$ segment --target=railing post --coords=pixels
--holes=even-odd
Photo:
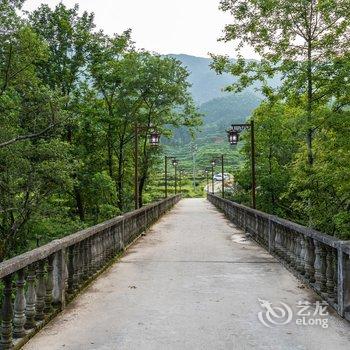
[[[53,277],[54,281],[53,286],[53,302],[56,306],[60,306],[63,310],[65,307],[65,288],[66,274],[65,251],[66,251],[64,248],[56,252],[54,259],[53,272]]]
[[[0,346],[0,350],[5,350],[12,349],[13,346],[12,341],[12,324],[13,316],[12,299],[11,301],[12,293],[12,275],[9,275],[3,278],[4,285],[3,294],[2,317],[1,337]]]
[[[54,256],[50,255],[47,259],[47,266],[46,283],[45,304],[44,310],[45,314],[50,314],[53,310],[52,306],[52,302],[53,296],[52,298],[53,286],[53,260]]]
[[[73,284],[72,286],[74,292],[78,287],[79,285],[79,265],[80,263],[79,258],[80,260],[79,253],[79,248],[78,244],[75,244],[71,247],[73,247],[73,276],[72,274],[73,280]]]
[[[25,335],[25,331],[24,327],[26,320],[25,313],[26,303],[24,290],[25,282],[25,273],[24,269],[18,271],[16,286],[16,294],[14,304],[14,317],[13,322],[14,328],[13,332],[14,338],[20,338]]]
[[[327,251],[327,255],[326,260],[327,264],[326,271],[326,290],[329,298],[334,299],[334,267],[333,252],[333,248],[329,246],[328,245],[326,249]]]
[[[269,215],[268,220],[268,252],[271,254],[273,252],[274,246],[274,241],[272,231],[273,227],[272,225],[272,221]]]
[[[38,263],[37,270],[37,277],[38,281],[37,285],[36,294],[37,299],[36,300],[36,312],[35,319],[39,321],[44,320],[45,316],[44,314],[45,302],[46,287],[45,286],[45,273],[44,269],[45,265],[45,261],[41,259]]]
[[[25,328],[30,329],[35,327],[36,301],[35,278],[36,280],[35,268],[35,264],[31,264],[28,268],[27,275],[27,280],[28,286],[26,296],[26,308],[25,312],[26,318]]]
[[[315,250],[314,246],[313,239],[306,237],[305,241],[306,245],[305,262],[305,276],[309,281],[311,284],[315,282],[315,271],[314,267],[315,257]]]
[[[333,253],[334,271],[334,291],[333,291],[336,303],[338,304],[338,279],[339,281],[338,274],[338,250],[336,247],[334,250],[333,248]]]
[[[295,242],[295,246],[294,250],[295,256],[295,260],[296,270],[301,273],[303,269],[301,255],[302,251],[301,238],[299,234],[296,234],[294,238]]]
[[[68,290],[68,294],[72,294],[74,291],[74,246],[72,245],[68,247]]]
[[[341,243],[338,249],[338,290],[338,312],[341,316],[345,317],[350,321],[350,260],[349,255],[345,254],[342,248]]]
[[[326,291],[326,253],[322,243],[321,244],[318,240],[314,239],[315,251],[315,261],[314,265],[315,271],[315,278],[316,282],[315,283],[316,287],[321,293]]]
[[[76,280],[77,284],[76,285],[76,289],[78,289],[81,284],[83,280],[83,273],[84,259],[83,242],[81,241],[75,245],[76,247],[77,254],[76,269],[77,278]]]
[[[90,238],[87,238],[82,242],[83,246],[83,252],[84,256],[83,263],[83,280],[86,280],[89,276],[90,256],[89,258],[90,246]]]
[[[122,251],[126,250],[125,249],[125,221],[123,216],[121,224],[120,237],[120,246]]]

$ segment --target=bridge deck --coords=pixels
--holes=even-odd
[[[275,303],[284,302],[291,306],[296,314],[298,300],[314,303],[318,298],[313,292],[304,286],[271,256],[253,242],[246,241],[244,235],[230,223],[209,203],[202,199],[190,199],[182,201],[150,230],[147,235],[138,241],[119,262],[113,266],[97,280],[60,315],[47,326],[26,345],[25,349],[46,350],[67,349],[71,350],[90,349],[237,349],[349,349],[350,325],[333,313],[328,317],[329,327],[324,329],[319,326],[301,326],[295,324],[295,315],[290,323],[269,328],[259,322],[257,314],[262,310],[257,298]],[[315,310],[313,305],[309,310]]]

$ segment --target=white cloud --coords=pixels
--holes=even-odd
[[[171,53],[181,53],[199,56],[207,56],[208,52],[219,54],[227,54],[232,57],[236,56],[234,48],[232,43],[217,42],[225,25],[230,22],[230,16],[218,10],[219,0],[85,0],[79,1],[75,0],[64,0],[63,3],[70,7],[79,2],[80,11],[86,10],[95,13],[95,21],[98,27],[110,34],[119,33],[129,28],[133,30],[133,39],[138,47],[164,54]],[[25,9],[32,10],[38,7],[41,3],[45,3],[52,7],[59,3],[59,0],[26,0]],[[246,49],[243,53],[246,58],[257,58],[251,49]]]

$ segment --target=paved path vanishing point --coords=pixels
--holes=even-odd
[[[350,324],[332,312],[328,319],[330,327],[296,325],[294,320],[288,324],[268,328],[259,322],[258,313],[263,310],[257,298],[275,303],[284,302],[291,306],[294,312],[298,312],[297,301],[307,301],[313,303],[318,299],[315,293],[305,287],[289,272],[264,250],[253,242],[245,240],[245,235],[204,199],[185,199],[159,221],[148,233],[132,246],[124,257],[103,274],[61,314],[50,323],[25,346],[25,350],[88,350],[139,349],[180,350],[252,349],[335,350],[350,349]]]

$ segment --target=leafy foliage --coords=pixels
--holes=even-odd
[[[45,4],[25,17],[20,15],[22,1],[3,1],[0,5],[0,245],[0,260],[34,246],[37,238],[43,243],[114,216],[132,208],[135,126],[139,129],[139,156],[140,172],[138,183],[140,196],[138,200],[142,205],[145,192],[146,201],[156,199],[146,193],[149,179],[156,164],[158,150],[152,149],[148,142],[150,131],[156,128],[166,136],[171,134],[170,126],[181,126],[191,129],[200,124],[200,117],[189,94],[188,73],[176,59],[134,49],[130,31],[112,36],[99,32],[94,32],[94,16],[84,11],[80,16],[78,5],[68,8],[60,2],[53,10]]]
[[[213,66],[218,73],[229,73],[237,77],[236,82],[227,87],[227,91],[240,92],[256,81],[262,81],[262,91],[267,99],[255,112],[253,116],[257,126],[257,152],[258,204],[261,209],[284,216],[320,230],[344,238],[350,235],[349,215],[350,205],[348,188],[349,146],[349,129],[348,121],[349,91],[348,71],[350,46],[348,39],[350,24],[350,3],[346,0],[284,1],[245,0],[239,1],[221,0],[221,9],[231,14],[232,22],[226,26],[223,40],[227,42],[234,41],[238,44],[238,50],[248,44],[262,57],[261,61],[247,61],[241,57],[235,62],[224,56],[214,56]],[[250,184],[249,163],[246,163],[238,176],[242,190],[237,192],[236,199],[247,202]],[[281,85],[274,89],[269,83],[269,79],[281,73]],[[248,157],[249,149],[246,145],[242,150]]]

